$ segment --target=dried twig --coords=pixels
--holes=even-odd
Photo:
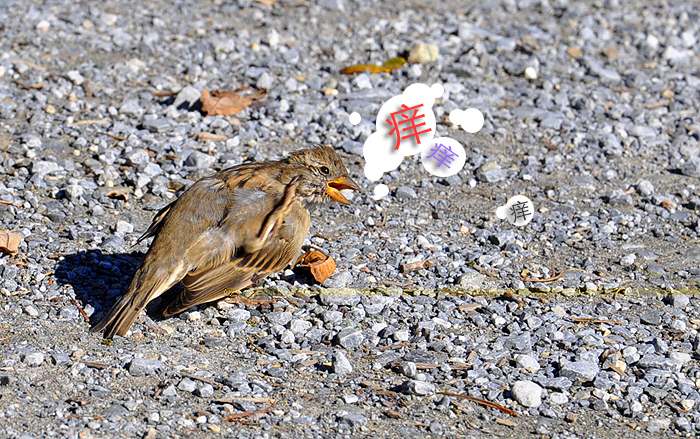
[[[120,141],[124,141],[127,140],[126,138],[118,136],[105,132],[99,132],[98,134],[107,136],[115,139]]]
[[[85,312],[80,306],[76,300],[76,299],[71,297],[71,299],[73,303],[77,308],[80,312],[84,318],[86,322],[89,322],[90,319],[89,318]]]
[[[666,99],[656,103],[647,105],[644,107],[647,109],[654,109],[666,106],[670,104],[671,102],[671,100],[670,99]]]
[[[107,124],[111,122],[111,118],[107,117],[104,118],[100,119],[98,119],[80,120],[73,123],[74,126],[89,125],[98,124],[102,125],[103,124]]]
[[[521,277],[521,281],[526,282],[549,282],[554,281],[559,279],[566,273],[567,269],[566,267],[558,274],[557,275],[553,265],[552,263],[552,277],[545,279],[534,279]]]
[[[434,260],[425,260],[411,263],[403,264],[400,267],[400,272],[405,274],[417,270],[431,268],[434,264]]]
[[[234,414],[229,415],[225,417],[225,420],[230,421],[235,421],[240,420],[244,418],[248,418],[252,417],[256,419],[267,413],[273,409],[270,407],[266,407],[266,408],[254,411],[248,411],[240,413]]]
[[[400,343],[376,348],[377,351],[382,352],[386,351],[387,350],[392,350],[399,349],[409,344],[408,341],[405,341]]]
[[[90,361],[84,361],[83,363],[88,367],[100,370],[108,368],[110,366],[107,364]]]
[[[11,202],[6,201],[2,200],[0,200],[0,204],[5,205],[13,205],[13,203]]]
[[[571,321],[578,323],[582,323],[609,324],[624,325],[625,323],[626,322],[608,320],[591,318],[570,318]]]
[[[222,385],[210,379],[198,376],[184,372],[180,371],[180,376],[185,377],[200,381],[205,383],[210,384],[218,389],[222,388]]]
[[[471,401],[478,404],[488,407],[497,409],[512,416],[518,417],[518,414],[512,410],[493,402],[487,400],[466,395],[458,394],[450,392],[445,392],[439,391],[438,394],[454,397]]]
[[[223,404],[230,403],[237,401],[242,401],[265,404],[274,405],[277,400],[269,398],[263,397],[234,397],[232,398],[225,398],[217,399],[215,402]]]

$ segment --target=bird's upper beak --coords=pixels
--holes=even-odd
[[[327,192],[330,197],[334,200],[342,204],[349,205],[350,203],[344,195],[339,191],[346,189],[350,189],[358,191],[361,189],[349,176],[343,176],[333,181],[327,182]]]

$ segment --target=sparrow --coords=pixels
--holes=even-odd
[[[150,226],[137,242],[154,237],[126,292],[90,331],[95,332],[104,331],[104,337],[109,340],[116,334],[124,336],[147,304],[180,282],[185,290],[163,311],[165,316],[176,314],[193,306],[221,299],[271,274],[281,270],[297,257],[311,224],[309,209],[334,201],[344,204],[351,204],[340,191],[344,189],[361,190],[349,176],[347,169],[336,152],[329,145],[296,151],[283,160],[237,165],[197,181],[176,200],[159,211]]]

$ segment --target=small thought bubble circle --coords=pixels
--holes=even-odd
[[[349,122],[353,125],[358,125],[361,121],[361,115],[357,112],[352,112],[349,116]]]
[[[534,205],[530,199],[522,195],[517,195],[510,198],[504,206],[500,206],[496,211],[497,218],[506,219],[512,224],[518,226],[525,226],[531,221],[534,215]]]
[[[466,131],[473,134],[479,131],[484,126],[484,118],[482,113],[477,108],[470,108],[466,110],[456,109],[450,112],[449,119],[451,123],[461,126]]]
[[[388,195],[389,191],[389,187],[384,184],[378,184],[374,189],[374,194],[373,198],[374,200],[378,200]]]
[[[444,93],[444,88],[441,84],[437,83],[435,83],[430,87],[432,93],[435,98],[440,98]]]

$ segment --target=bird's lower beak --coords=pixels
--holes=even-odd
[[[337,179],[333,181],[327,183],[327,192],[330,197],[334,200],[342,204],[349,205],[350,203],[344,195],[339,191],[346,189],[350,189],[358,191],[361,189],[349,176],[345,176]]]

